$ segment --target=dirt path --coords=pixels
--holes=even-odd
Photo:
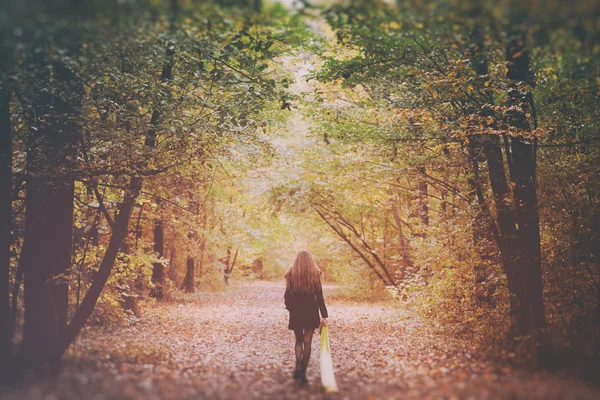
[[[321,389],[318,360],[318,334],[313,338],[313,356],[308,370],[309,387],[301,389],[291,379],[293,368],[293,334],[287,330],[287,312],[282,305],[283,293],[280,284],[254,283],[236,286],[226,293],[197,293],[183,304],[160,305],[146,312],[142,320],[131,326],[110,330],[92,328],[78,341],[77,357],[67,361],[65,368],[57,378],[28,384],[4,394],[3,399],[199,399],[244,399],[248,398],[291,399],[390,399],[397,398],[532,399],[598,399],[600,393],[577,382],[545,374],[530,374],[475,361],[461,342],[436,337],[414,318],[386,303],[362,304],[341,302],[331,298],[333,289],[325,289],[331,316],[331,347],[341,393],[327,396]]]

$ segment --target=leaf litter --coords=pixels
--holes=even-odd
[[[255,282],[234,284],[225,292],[216,293],[200,292],[187,297],[180,303],[160,303],[146,310],[138,321],[126,327],[88,327],[78,340],[75,348],[70,351],[58,376],[40,381],[27,382],[0,395],[1,399],[201,399],[539,399],[600,399],[600,391],[575,380],[543,372],[529,372],[479,359],[469,344],[437,332],[410,312],[391,302],[363,303],[340,300],[333,295],[336,288],[325,288],[330,318],[330,343],[339,393],[325,393],[320,384],[318,332],[313,337],[312,355],[308,370],[309,386],[301,388],[292,379],[294,366],[293,333],[287,329],[287,313],[283,304],[283,288],[280,283]]]

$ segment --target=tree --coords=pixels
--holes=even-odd
[[[518,264],[515,268],[518,272],[518,309],[515,316],[519,333],[537,336],[546,327],[544,311],[541,259],[536,169],[536,151],[535,140],[526,137],[530,130],[528,115],[535,113],[532,95],[527,86],[531,85],[529,63],[529,51],[525,45],[526,37],[520,26],[521,21],[514,21],[515,26],[506,46],[507,77],[510,81],[510,87],[508,91],[508,123],[521,134],[511,138],[511,173],[514,183],[515,221],[518,230],[520,247],[516,253]]]
[[[187,293],[195,293],[195,259],[189,255],[187,258],[187,265],[186,274],[181,288]]]
[[[74,177],[68,173],[56,174],[58,170],[69,171],[74,165],[76,142],[79,135],[79,128],[75,122],[81,106],[83,91],[75,72],[66,59],[49,57],[44,53],[54,44],[42,41],[39,45],[43,50],[30,56],[27,64],[32,66],[30,73],[33,79],[31,83],[37,87],[28,87],[24,107],[28,107],[30,128],[28,136],[26,207],[24,244],[21,254],[21,260],[24,278],[25,313],[21,359],[25,366],[39,366],[43,369],[55,364],[59,356],[57,350],[67,323],[68,305],[68,271],[71,264],[73,212]],[[58,30],[57,37],[67,41],[56,45],[72,46],[71,54],[77,53],[78,41],[70,41],[72,32]],[[45,10],[50,13],[61,13],[67,4],[59,4]],[[39,86],[44,86],[44,90],[39,90]]]
[[[10,307],[9,280],[12,237],[11,233],[12,221],[12,135],[10,104],[12,95],[8,80],[8,56],[6,47],[1,45],[0,50],[0,89],[0,189],[3,194],[0,198],[0,314],[0,361],[0,376],[9,376],[9,361],[11,354],[12,322]],[[4,43],[5,29],[0,30],[0,39]]]

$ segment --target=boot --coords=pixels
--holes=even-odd
[[[306,376],[307,368],[308,367],[301,367],[299,377],[299,381],[301,385],[302,386],[306,386],[308,383],[307,374]]]
[[[301,360],[297,360],[296,363],[294,375],[294,380],[299,380],[301,375],[302,368],[302,364]]]

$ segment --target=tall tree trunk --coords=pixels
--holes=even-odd
[[[224,280],[225,284],[229,284],[229,280],[234,269],[238,254],[240,248],[236,249],[234,256],[232,261],[231,258],[231,247],[228,247],[227,249],[226,266],[224,270]]]
[[[182,284],[181,289],[189,293],[195,292],[195,280],[196,276],[195,272],[195,258],[188,254],[186,268],[186,274],[184,280]],[[195,241],[197,238],[197,232],[191,229],[188,234],[189,245],[192,247],[195,247]],[[203,249],[200,250],[203,251]]]
[[[9,359],[11,354],[12,322],[10,310],[9,283],[12,212],[12,137],[10,115],[10,100],[11,94],[2,70],[4,66],[0,65],[0,184],[0,230],[0,376],[8,376]],[[0,56],[3,60],[5,55],[1,51]]]
[[[410,246],[407,239],[404,234],[402,226],[404,222],[401,217],[395,201],[392,198],[391,205],[392,212],[397,228],[398,239],[400,250],[401,250],[403,269],[402,273],[405,274],[408,269],[412,269],[414,265],[410,252]],[[398,205],[401,202],[400,193],[397,193]]]
[[[516,255],[519,266],[519,311],[516,317],[518,331],[522,334],[532,335],[536,340],[546,326],[543,301],[543,292],[539,222],[537,194],[535,145],[533,140],[525,138],[531,129],[527,115],[531,110],[531,92],[522,93],[523,86],[531,83],[530,79],[529,52],[525,45],[525,34],[519,29],[511,36],[506,49],[506,58],[508,66],[507,77],[511,82],[511,89],[508,93],[508,122],[510,126],[516,128],[520,134],[511,139],[512,161],[511,170],[514,181],[515,221],[518,227],[519,249]]]
[[[73,217],[74,183],[73,177],[68,175],[71,164],[75,159],[75,145],[79,137],[78,128],[73,121],[81,104],[81,86],[72,71],[64,64],[57,62],[53,64],[53,76],[45,72],[38,76],[55,90],[67,91],[67,95],[41,94],[35,111],[40,118],[34,121],[28,137],[27,174],[24,245],[21,254],[24,278],[24,290],[25,316],[21,354],[22,366],[38,368],[43,371],[58,364],[57,350],[67,322],[68,302],[68,276],[70,268],[73,244]],[[39,69],[48,62],[41,57],[36,55],[36,65]]]
[[[178,279],[177,274],[177,270],[175,266],[176,262],[177,252],[176,254],[176,249],[175,247],[171,247],[169,251],[169,278],[174,284],[177,288],[177,283]]]
[[[429,213],[428,190],[428,186],[425,177],[419,182],[418,189],[418,205],[419,209],[418,214],[420,219],[423,226],[429,226]],[[421,166],[417,168],[421,173],[424,176],[426,171],[425,166]]]
[[[259,257],[253,261],[252,270],[258,279],[263,279],[263,257]]]
[[[201,278],[203,273],[204,265],[205,252],[206,238],[204,233],[202,233],[200,241],[200,256],[197,271],[198,278]]]
[[[182,288],[187,293],[195,293],[195,259],[189,255],[187,258],[187,264],[186,275],[183,283]]]
[[[208,217],[208,211],[206,206],[203,211],[203,214],[201,222],[201,232],[200,238],[199,261],[196,275],[200,278],[203,276],[204,267],[205,250],[207,239]],[[197,208],[197,212],[199,211]]]
[[[163,291],[163,286],[165,277],[164,268],[162,261],[153,263],[152,281],[155,286],[152,292],[152,296],[158,299],[162,299],[164,294]],[[154,251],[161,260],[164,256],[164,222],[161,215],[154,223]]]
[[[167,82],[172,80],[173,76],[173,70],[175,63],[175,46],[173,42],[169,40],[167,47],[160,78],[162,82]],[[150,128],[147,133],[145,143],[149,147],[154,147],[156,144],[156,139],[157,135],[156,128],[160,122],[162,117],[162,112],[158,104],[153,108],[150,124]],[[152,295],[159,299],[163,297],[164,269],[162,263],[153,263],[153,271],[152,280],[155,285]],[[161,215],[155,222],[154,229],[154,251],[162,258],[164,254],[164,222]],[[175,32],[177,18],[179,9],[178,0],[171,0],[172,15],[171,17],[170,28],[171,34]]]
[[[138,214],[137,219],[135,231],[135,244],[134,251],[138,251],[138,243],[140,239],[141,239],[143,235],[143,231],[141,221],[143,213],[144,207],[146,203],[142,203]]]
[[[510,295],[511,312],[515,317],[520,313],[518,304],[520,295],[518,287],[520,274],[517,256],[518,249],[520,245],[515,219],[514,213],[511,207],[513,203],[504,164],[500,139],[497,135],[490,135],[486,140],[484,147],[488,168],[489,177],[496,211],[499,236],[497,239],[500,250],[503,266],[507,279],[507,283]]]
[[[476,192],[480,210],[478,217],[489,219],[489,221],[481,220],[478,225],[484,226],[488,225],[499,248],[503,266],[507,279],[510,296],[509,300],[513,317],[518,313],[517,298],[518,298],[516,253],[518,244],[514,214],[511,208],[512,201],[510,189],[506,173],[499,135],[492,134],[481,137],[477,135],[471,138],[469,146],[474,175],[473,187]],[[476,20],[469,34],[471,41],[469,49],[479,93],[482,93],[480,104],[475,104],[469,112],[478,114],[481,120],[474,129],[478,131],[480,123],[490,129],[495,129],[497,125],[492,91],[484,85],[489,79],[488,61],[486,56],[483,29],[479,21],[482,11],[482,5],[475,1],[471,3],[471,16]],[[481,187],[478,166],[480,153],[482,148],[488,168],[488,175],[496,212],[496,221],[492,220],[491,214],[486,203]],[[487,234],[480,232],[475,232],[475,244],[478,249],[483,250],[482,240]],[[477,279],[482,280],[481,271],[476,270]]]
[[[470,198],[477,198],[477,208],[473,223],[473,245],[476,251],[479,255],[479,259],[474,266],[476,291],[476,298],[481,303],[493,304],[492,297],[492,290],[486,288],[482,285],[487,282],[489,274],[485,260],[490,260],[492,251],[490,246],[495,237],[499,239],[495,220],[493,221],[486,201],[483,194],[482,186],[482,178],[479,170],[480,156],[482,150],[480,142],[481,137],[476,136],[469,138],[469,155],[473,176],[468,178],[468,183],[471,189]]]
[[[74,183],[68,180],[60,181],[41,178],[30,178],[27,183],[26,209],[24,243],[21,259],[23,263],[25,303],[25,319],[21,352],[25,366],[44,366],[43,363],[56,363],[56,350],[67,321],[68,295],[68,285],[65,275],[70,267],[72,250],[72,232]],[[32,171],[30,176],[36,172]]]

